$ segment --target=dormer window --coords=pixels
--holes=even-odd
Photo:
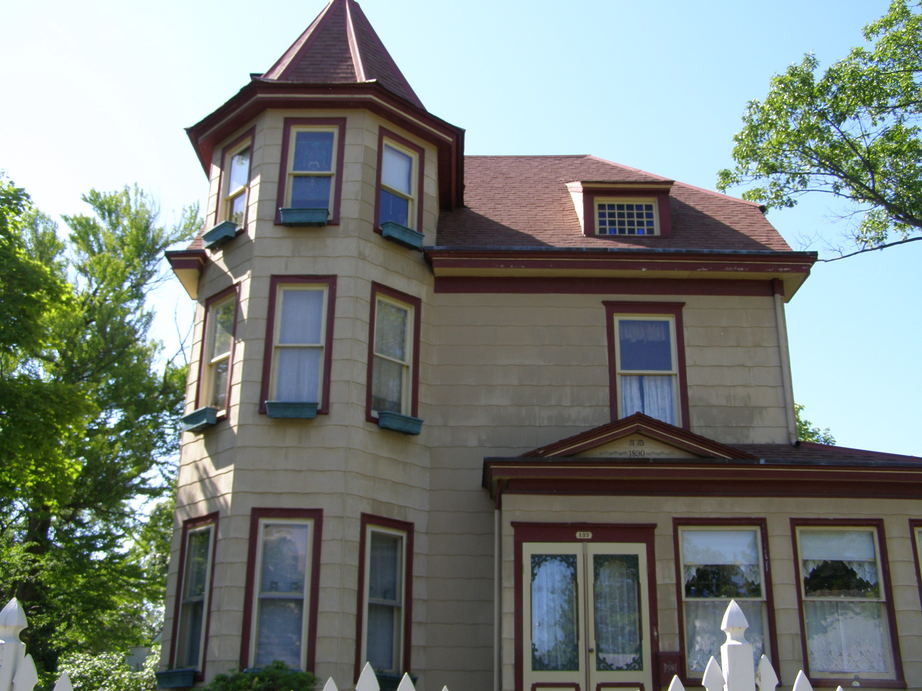
[[[659,235],[659,224],[656,201],[652,199],[603,198],[596,200],[595,206],[596,214],[596,234],[601,235]]]
[[[325,225],[329,223],[338,223],[339,201],[342,181],[341,176],[344,153],[343,135],[345,127],[345,119],[286,118],[284,122],[283,145],[279,181],[277,222],[286,225]]]

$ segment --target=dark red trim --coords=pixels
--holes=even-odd
[[[335,161],[332,173],[332,181],[330,218],[327,225],[338,225],[339,221],[342,191],[345,144],[346,118],[285,118],[283,122],[283,132],[281,146],[281,152],[275,209],[274,224],[281,224],[280,209],[287,205],[287,190],[289,155],[293,129],[301,126],[327,128],[336,131],[336,150],[331,153]]]
[[[690,527],[747,528],[756,528],[760,531],[762,571],[768,633],[768,639],[771,663],[775,670],[780,670],[775,619],[771,567],[768,544],[767,522],[765,518],[726,517],[718,518],[695,518],[673,517],[673,540],[679,634],[679,649],[681,657],[681,667],[678,673],[684,684],[689,685],[701,686],[701,678],[690,676],[687,669],[683,587],[684,583],[679,536],[681,528]]]
[[[210,619],[216,550],[217,546],[219,516],[219,512],[213,512],[203,516],[187,519],[183,522],[181,534],[178,572],[175,592],[169,656],[169,662],[170,668],[175,668],[177,637],[179,630],[179,620],[181,615],[182,593],[185,570],[185,562],[188,533],[196,529],[211,525],[213,530],[210,548],[209,563],[209,580],[206,604],[203,613],[204,620],[203,624],[204,634],[201,644],[201,668],[197,670],[196,681],[204,679],[206,660],[207,644],[209,635]]]
[[[265,403],[268,398],[271,387],[271,370],[274,347],[274,325],[279,286],[322,284],[327,287],[327,301],[325,319],[325,336],[322,379],[321,384],[321,402],[317,410],[318,414],[328,414],[330,407],[329,399],[330,395],[333,337],[333,330],[335,318],[336,288],[336,276],[330,275],[319,276],[301,275],[290,276],[282,275],[271,275],[270,280],[269,297],[262,369],[262,381],[258,410],[263,415],[266,411]]]
[[[421,322],[421,300],[415,297],[376,282],[372,282],[371,289],[366,378],[366,400],[365,405],[366,421],[377,423],[377,416],[373,416],[372,399],[375,324],[376,314],[376,302],[378,294],[384,295],[404,304],[413,310],[413,334],[411,372],[411,409],[410,416],[418,417],[418,401]]]
[[[380,126],[379,130],[375,188],[374,225],[375,232],[380,234],[379,214],[383,149],[386,140],[391,140],[400,146],[412,150],[416,155],[418,164],[414,173],[416,188],[415,196],[416,218],[414,230],[423,233],[423,196],[424,166],[425,152],[423,148],[390,130]]]
[[[672,317],[675,334],[675,339],[678,405],[678,411],[681,418],[677,426],[688,429],[689,425],[689,412],[684,339],[684,325],[682,316],[683,302],[643,302],[603,301],[606,322],[605,326],[607,338],[610,392],[610,416],[613,421],[619,419],[617,380],[617,366],[615,342],[617,336],[614,332],[614,317],[626,314],[645,314]]]
[[[920,598],[920,604],[922,604],[922,562],[919,561],[922,556],[919,551],[918,542],[916,535],[916,530],[922,530],[922,519],[909,519],[910,537],[912,544],[914,561],[916,566],[917,582]]]
[[[754,280],[736,279],[683,279],[547,277],[524,276],[510,277],[480,276],[435,276],[434,281],[434,292],[450,294],[598,294],[653,295],[702,295],[771,297],[774,293],[773,281],[761,279]]]
[[[247,202],[245,206],[242,227],[246,228],[248,217],[250,182],[252,174],[253,150],[255,134],[255,126],[251,128],[222,147],[218,180],[218,193],[215,207],[213,213],[213,226],[219,222],[220,212],[227,192],[224,188],[225,180],[225,173],[229,167],[228,155],[239,148],[244,141],[249,140],[250,144],[251,154],[246,187]]]
[[[711,459],[659,462],[640,459],[591,459],[569,458],[559,460],[514,458],[508,459],[485,458],[482,482],[497,504],[504,493],[619,496],[684,496],[870,498],[918,499],[922,494],[922,469],[863,467],[842,468],[827,466],[789,464],[784,466]]]
[[[876,534],[878,553],[880,565],[885,607],[888,617],[890,639],[892,650],[895,679],[861,678],[861,685],[883,688],[905,688],[905,683],[892,592],[883,519],[823,518],[790,518],[792,549],[794,557],[795,580],[800,626],[803,667],[804,672],[811,680],[814,686],[836,686],[851,681],[846,677],[826,678],[815,676],[810,668],[807,643],[802,586],[801,562],[797,529],[801,527],[826,528],[851,527],[872,529]]]
[[[192,269],[201,272],[208,261],[208,257],[207,252],[203,249],[194,249],[192,250],[168,250],[164,254],[173,271],[186,270]]]
[[[650,628],[651,671],[654,688],[658,685],[655,673],[659,651],[658,616],[656,585],[655,536],[656,524],[557,523],[534,523],[513,521],[511,525],[514,539],[514,623],[515,689],[522,689],[524,682],[523,556],[523,544],[527,542],[569,542],[573,543],[598,542],[641,543],[646,546],[648,604]],[[593,535],[588,539],[577,539],[576,532],[589,531]]]
[[[522,454],[521,457],[564,457],[575,456],[633,434],[642,434],[656,439],[699,456],[716,457],[735,459],[752,459],[757,458],[749,453],[712,440],[638,412],[629,416],[563,439]]]
[[[296,519],[313,522],[310,538],[310,589],[305,604],[308,609],[308,624],[304,642],[306,653],[303,663],[305,670],[313,670],[315,666],[318,602],[323,513],[320,509],[252,508],[251,513],[246,574],[246,582],[244,594],[244,603],[239,666],[242,670],[249,666],[249,652],[252,629],[253,606],[255,590],[255,574],[260,520],[273,518]]]
[[[607,238],[632,237],[668,237],[671,233],[671,213],[668,189],[636,189],[630,190],[608,189],[587,189],[584,185],[583,190],[583,210],[584,232],[585,236],[595,236]],[[624,236],[616,234],[610,235],[597,235],[595,224],[596,203],[603,198],[635,199],[640,201],[655,200],[657,208],[658,234],[651,235],[634,236],[630,235]]]
[[[412,631],[412,609],[413,597],[412,593],[414,542],[414,525],[408,522],[365,513],[361,513],[360,525],[359,556],[357,594],[354,676],[357,680],[363,667],[362,652],[365,647],[363,625],[365,602],[365,575],[367,566],[365,560],[368,530],[375,526],[403,533],[405,537],[404,589],[402,659],[402,673],[410,673],[412,669],[411,665]]]
[[[231,403],[231,396],[234,360],[237,338],[236,331],[239,314],[239,284],[235,284],[205,299],[205,313],[203,321],[203,329],[201,339],[198,376],[196,384],[195,409],[203,407],[202,394],[202,384],[205,376],[206,366],[205,360],[209,345],[208,338],[209,317],[212,307],[232,294],[234,295],[234,318],[231,348],[229,355],[226,400],[224,415],[218,418],[222,419],[227,416]]]
[[[312,84],[281,82],[253,78],[251,82],[215,111],[196,124],[186,130],[204,170],[208,172],[215,144],[247,124],[266,109],[329,110],[366,110],[381,116],[395,125],[436,146],[438,150],[438,175],[441,207],[445,209],[455,208],[463,203],[464,155],[464,131],[395,95],[377,83],[349,84]]]

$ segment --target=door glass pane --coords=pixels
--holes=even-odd
[[[596,649],[596,670],[604,671],[639,670],[643,668],[642,645],[643,638],[640,595],[639,564],[637,555],[611,555],[595,554],[593,558],[593,608]]]
[[[572,554],[537,554],[531,556],[531,615],[532,669],[547,671],[574,671],[579,669],[578,650],[578,630],[577,557]]]

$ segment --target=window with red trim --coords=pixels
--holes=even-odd
[[[360,547],[359,629],[360,651],[357,668],[361,668],[367,660],[378,673],[397,675],[409,670],[410,623],[411,619],[413,527],[410,523],[363,514]]]
[[[861,684],[900,681],[901,671],[892,600],[883,544],[882,525],[878,522],[842,521],[810,522],[793,519],[798,577],[798,597],[801,609],[802,637],[805,656],[805,673],[816,683],[859,679]]]
[[[318,412],[325,413],[329,407],[329,397],[333,315],[335,303],[335,276],[273,276],[270,280],[270,304],[267,327],[261,407],[265,407],[265,401],[306,402],[318,404]]]
[[[379,229],[383,223],[395,223],[403,227],[419,231],[422,223],[422,176],[423,154],[422,148],[399,136],[382,128],[379,138],[378,165],[378,190],[376,202],[376,225]]]
[[[183,525],[180,561],[174,619],[172,650],[172,667],[177,668],[191,668],[203,672],[215,541],[217,514],[185,521]]]
[[[233,287],[214,296],[207,301],[202,344],[198,396],[198,406],[214,407],[220,413],[226,411],[229,403],[230,387],[237,312],[237,289]]]
[[[249,183],[252,145],[250,139],[246,139],[229,148],[224,155],[224,161],[222,187],[222,217],[230,221],[240,228],[245,225]]]
[[[379,412],[386,411],[414,417],[417,413],[420,322],[420,300],[416,298],[378,284],[372,285],[369,345],[368,372],[367,415],[370,420],[375,420]]]
[[[279,211],[275,222],[281,222],[281,209],[325,211],[322,219],[330,223],[338,223],[344,153],[345,118],[285,118],[283,128],[283,140],[277,200]]]

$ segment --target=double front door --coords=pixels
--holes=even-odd
[[[571,689],[575,691],[598,691],[606,689],[649,691],[652,687],[651,662],[651,641],[646,544],[611,542],[523,542],[522,547],[522,658],[524,691]]]

